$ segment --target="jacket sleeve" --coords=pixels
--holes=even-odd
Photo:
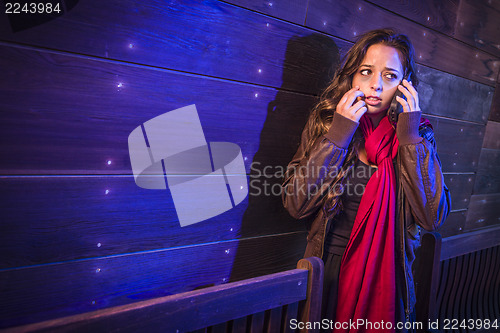
[[[357,128],[359,123],[355,122],[336,113],[335,112],[333,118],[330,128],[326,134],[318,138],[314,143],[307,157],[305,153],[306,145],[309,139],[306,128],[302,133],[301,142],[297,151],[292,160],[288,165],[282,185],[282,198],[284,206],[293,217],[298,219],[309,216],[314,213],[322,206],[322,202],[344,161],[347,154],[347,149],[354,133]]]
[[[400,170],[400,183],[404,192],[405,197],[410,205],[411,211],[416,223],[426,230],[430,231],[435,230],[441,226],[448,215],[451,208],[451,203],[449,191],[444,182],[441,166],[436,150],[436,146],[432,129],[428,126],[424,126],[419,133],[419,128],[421,112],[405,112],[400,114],[397,126],[397,134],[399,142],[397,162]]]

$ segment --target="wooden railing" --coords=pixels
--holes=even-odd
[[[438,287],[435,301],[440,327],[444,332],[489,332],[500,331],[490,327],[486,327],[487,320],[500,326],[500,227],[494,227],[471,232],[443,239]]]
[[[296,269],[183,293],[96,311],[13,328],[6,331],[19,332],[45,331],[56,332],[108,332],[112,331],[129,332],[259,332],[293,332],[297,326],[292,320],[303,322],[320,322],[323,275],[323,262],[318,258],[300,259]],[[319,332],[319,330],[313,329],[304,332]]]

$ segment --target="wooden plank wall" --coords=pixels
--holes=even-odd
[[[436,6],[436,1],[343,1],[337,0],[197,1],[63,0],[64,15],[45,22],[25,21],[0,13],[0,92],[2,120],[0,124],[0,221],[0,328],[70,315],[292,268],[303,253],[305,245],[304,222],[292,220],[281,205],[277,189],[281,172],[295,152],[309,109],[357,35],[369,29],[392,26],[409,35],[416,45],[422,109],[434,126],[446,180],[453,196],[453,212],[440,232],[447,237],[498,224],[500,215],[496,205],[500,197],[498,168],[499,154],[500,92],[498,74],[500,66],[499,1],[451,0]],[[248,198],[234,209],[197,224],[180,228],[170,192],[141,189],[134,184],[127,145],[129,132],[155,116],[191,104],[196,104],[207,141],[233,142],[241,147],[250,183]]]

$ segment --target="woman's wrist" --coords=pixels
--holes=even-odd
[[[410,112],[403,112],[399,115],[396,129],[398,140],[400,145],[415,144],[421,141],[422,139],[419,135],[419,128],[422,111],[412,111]]]
[[[344,149],[348,148],[348,147],[357,128],[359,123],[344,116],[336,112],[334,113],[331,125],[328,131],[324,136],[338,147]]]

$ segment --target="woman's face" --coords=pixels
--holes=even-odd
[[[374,115],[386,111],[389,107],[393,97],[403,77],[403,69],[399,54],[395,48],[380,44],[376,44],[369,47],[363,60],[360,66],[356,72],[353,78],[352,86],[359,86],[361,92],[363,92],[368,114]]]

